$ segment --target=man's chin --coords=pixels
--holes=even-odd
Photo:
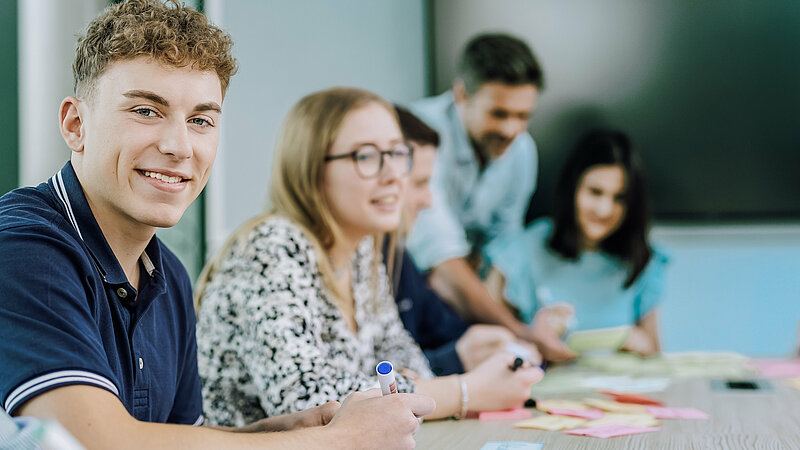
[[[170,211],[162,214],[150,214],[146,217],[142,217],[139,222],[155,228],[170,228],[176,225],[180,220],[183,214],[183,211]]]
[[[489,156],[493,159],[501,157],[508,149],[510,146],[510,142],[503,144],[498,144],[490,145],[486,147],[488,151]]]

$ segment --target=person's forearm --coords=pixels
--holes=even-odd
[[[279,415],[281,416],[270,417],[240,427],[228,426],[204,426],[207,428],[233,433],[254,433],[277,432],[287,431],[293,429],[290,415]]]
[[[658,328],[658,311],[656,310],[646,315],[635,327],[640,328],[649,339],[650,343],[649,355],[653,355],[660,352],[660,342]]]
[[[87,449],[105,449],[109,448],[139,450],[143,448],[152,449],[194,448],[201,449],[236,448],[242,449],[259,448],[329,448],[334,436],[341,431],[327,427],[315,427],[292,431],[268,433],[231,433],[209,427],[143,422],[131,417],[116,397],[108,391],[90,386],[77,385],[61,387],[37,396],[23,404],[17,413],[42,419],[49,418],[55,419]]]
[[[59,420],[88,450],[109,448],[139,450],[143,448],[152,449],[164,449],[181,448],[204,449],[232,448],[243,449],[286,448],[343,448],[347,446],[330,446],[336,431],[326,427],[315,427],[291,431],[273,432],[264,432],[254,427],[247,427],[236,430],[240,432],[227,431],[222,427],[181,425],[143,422],[130,418],[122,418],[122,423],[116,422],[115,426],[92,426],[92,423],[104,423],[100,419],[75,422],[59,416]]]
[[[273,432],[264,432],[253,429],[249,432],[229,432],[220,430],[213,427],[193,427],[174,425],[155,424],[140,422],[137,430],[132,433],[137,439],[126,439],[125,445],[119,441],[114,444],[113,448],[125,448],[129,442],[132,449],[151,448],[195,448],[200,449],[235,448],[240,449],[289,448],[344,448],[346,445],[337,445],[338,440],[334,438],[335,431],[325,427],[317,427],[291,431]],[[96,448],[109,448],[100,445]]]
[[[437,419],[454,416],[460,414],[461,410],[461,402],[462,396],[459,375],[451,375],[453,376],[439,377],[427,380],[418,380],[416,383],[416,393],[426,395],[434,399],[436,403],[436,407],[434,412],[424,417],[427,419]]]
[[[642,333],[646,338],[647,342],[645,348],[642,349],[642,356],[651,356],[657,354],[660,350],[660,348],[658,336],[653,333],[653,331],[640,326],[636,326]]]
[[[503,325],[519,336],[526,326],[516,319],[510,311],[492,297],[488,290],[469,266],[462,258],[447,260],[435,268],[431,276],[431,283],[435,288],[439,285],[446,285],[440,290],[452,292],[457,298],[451,299],[456,302],[462,302],[474,321],[479,322]]]

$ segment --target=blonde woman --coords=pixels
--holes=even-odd
[[[351,392],[376,387],[375,365],[385,359],[394,362],[399,391],[422,393],[436,399],[436,408],[429,418],[462,416],[468,411],[492,410],[519,406],[528,398],[530,385],[542,378],[542,371],[527,364],[515,372],[508,368],[514,358],[511,354],[497,354],[466,375],[434,378],[425,357],[400,322],[377,247],[376,237],[398,227],[412,155],[401,134],[393,107],[379,96],[357,89],[338,88],[311,94],[300,101],[289,114],[276,153],[270,191],[271,212],[249,222],[235,234],[215,262],[206,268],[197,291],[200,304],[198,324],[199,363],[207,417],[214,424],[231,425],[339,400]]]

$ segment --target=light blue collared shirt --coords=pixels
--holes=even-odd
[[[421,211],[407,241],[407,246],[417,266],[423,270],[428,270],[450,259],[467,256],[475,247],[479,249],[487,242],[500,234],[522,228],[525,212],[536,185],[538,157],[536,145],[529,133],[520,133],[501,157],[491,160],[482,173],[464,127],[460,113],[454,103],[452,92],[448,91],[441,95],[421,100],[412,105],[413,112],[439,132],[441,140],[431,180],[432,208]]]

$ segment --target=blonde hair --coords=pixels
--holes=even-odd
[[[356,88],[333,88],[311,94],[300,100],[288,114],[276,147],[269,194],[271,207],[269,211],[248,221],[234,233],[217,256],[202,270],[195,292],[195,299],[197,308],[210,278],[218,268],[225,254],[235,243],[243,240],[261,223],[271,216],[281,216],[289,219],[303,231],[315,250],[322,257],[317,258],[320,272],[327,287],[340,301],[345,297],[336,287],[333,269],[326,252],[342,237],[342,231],[333,216],[323,192],[323,178],[326,155],[336,139],[344,119],[349,113],[374,103],[383,106],[396,118],[396,112],[391,104],[376,94]],[[374,271],[376,276],[382,236],[375,235]]]
[[[172,0],[166,4],[159,0],[130,0],[111,6],[89,24],[84,35],[79,38],[73,68],[75,94],[81,97],[90,97],[96,80],[112,62],[148,55],[158,62],[169,66],[182,67],[190,66],[198,71],[214,71],[219,77],[224,97],[230,79],[237,71],[236,61],[231,54],[232,40],[229,34],[209,23],[205,15]]]

